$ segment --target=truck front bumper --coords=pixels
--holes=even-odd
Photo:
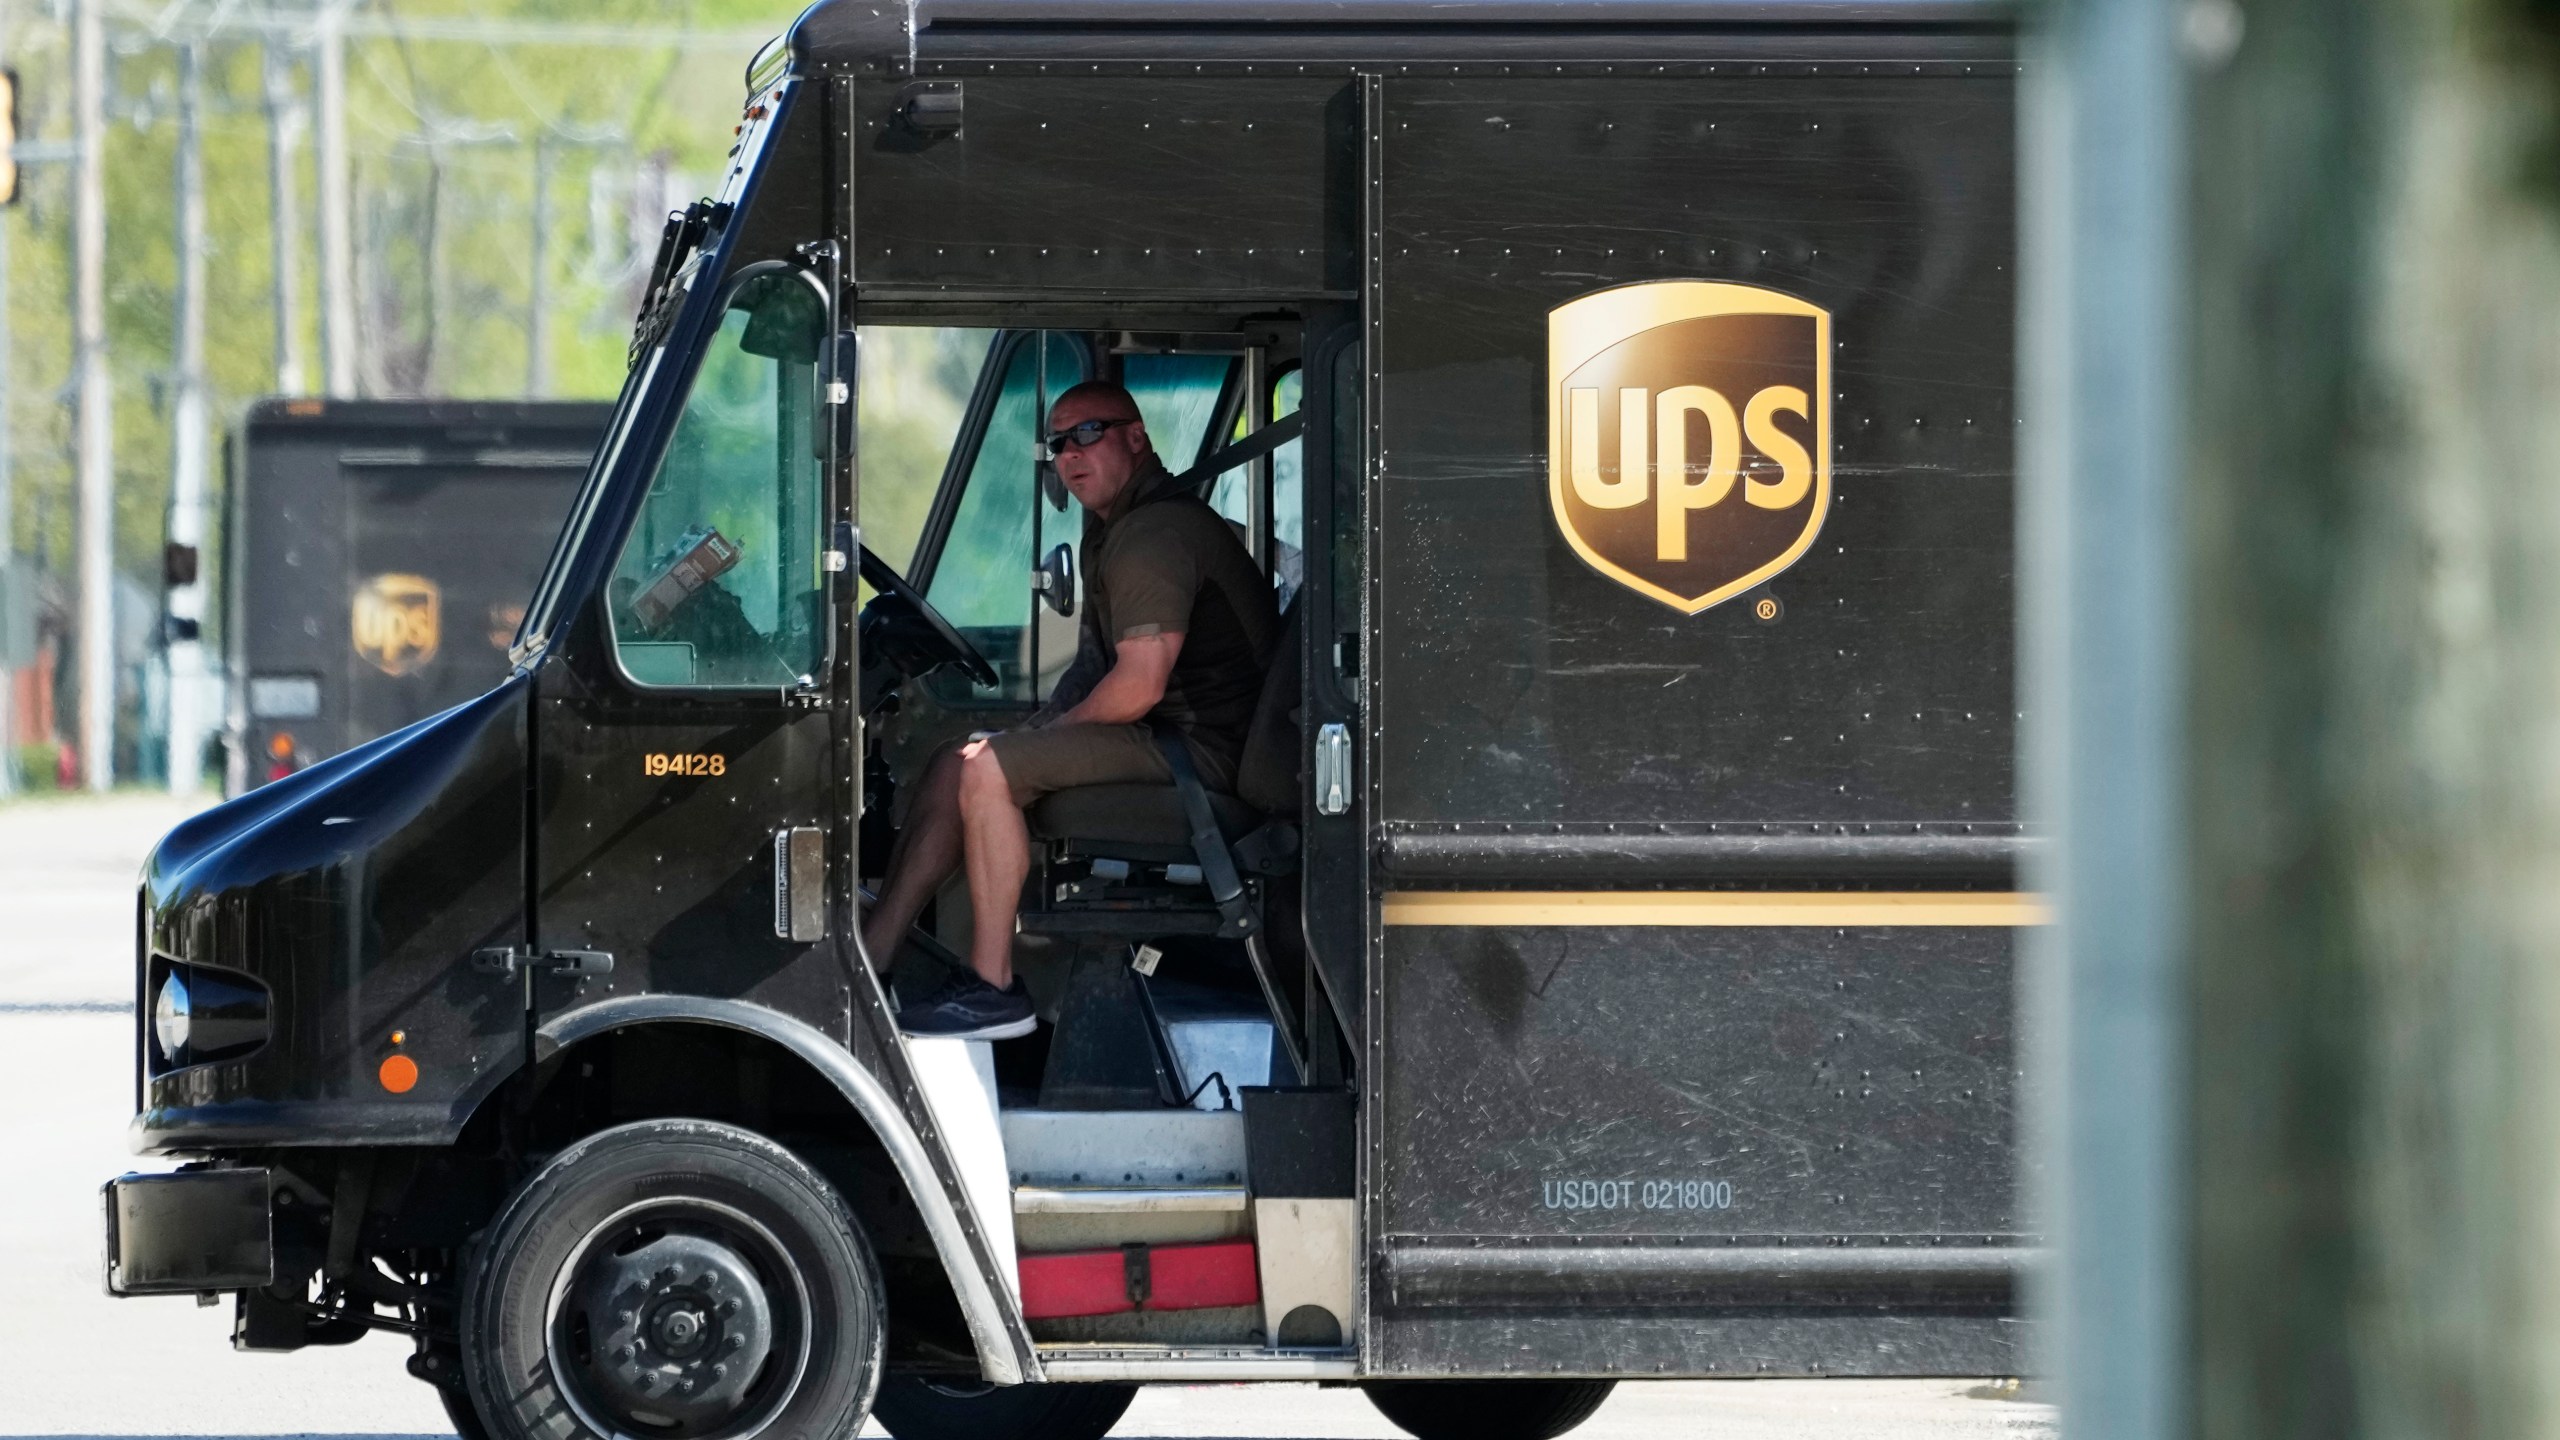
[[[260,1288],[275,1280],[271,1174],[264,1166],[124,1175],[103,1186],[106,1291],[115,1296],[204,1293]]]

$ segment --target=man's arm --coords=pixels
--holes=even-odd
[[[1117,647],[1117,660],[1086,697],[1057,719],[1056,724],[1130,724],[1140,722],[1161,700],[1186,636],[1181,632],[1164,632],[1121,640]]]

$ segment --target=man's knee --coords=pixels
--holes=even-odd
[[[958,752],[960,800],[964,807],[997,804],[1013,809],[1010,786],[994,746],[982,740],[971,743]]]

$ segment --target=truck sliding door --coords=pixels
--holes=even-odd
[[[1368,339],[1372,369],[1374,765],[1383,1013],[1369,1027],[1373,1362],[1386,1373],[2016,1374],[2013,953],[2035,905],[2014,893],[2012,66],[1912,40],[1904,64],[1696,64],[1549,78],[1387,76],[1369,94]]]

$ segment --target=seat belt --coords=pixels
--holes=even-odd
[[[1162,721],[1150,721],[1150,728],[1171,770],[1191,834],[1192,846],[1222,920],[1218,938],[1242,938],[1254,977],[1270,1011],[1275,1037],[1300,1084],[1308,1083],[1305,1050],[1294,1030],[1272,971],[1270,955],[1202,782],[1179,732]]]
[[[1246,438],[1219,451],[1174,477],[1165,493],[1189,491],[1225,472],[1268,455],[1301,435],[1305,426],[1305,416],[1302,410],[1267,425]]]
[[[1217,824],[1209,798],[1181,734],[1169,724],[1155,720],[1149,725],[1172,774],[1174,787],[1181,801],[1193,848],[1212,899],[1222,917],[1221,938],[1235,938],[1254,934],[1257,926],[1229,848]]]

